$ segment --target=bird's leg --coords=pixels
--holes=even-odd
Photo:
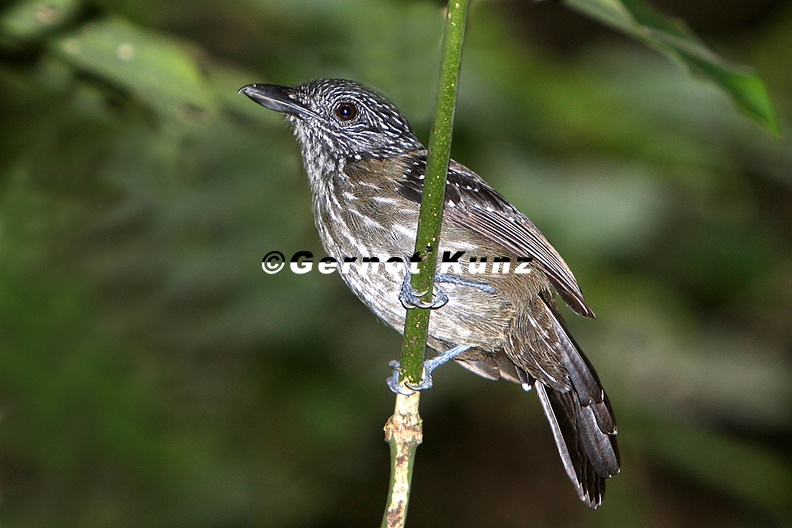
[[[455,275],[441,274],[437,274],[435,278],[435,283],[446,283],[470,287],[489,293],[496,293],[496,290],[491,286],[485,282],[467,280]]]
[[[401,369],[399,361],[390,361],[390,367],[393,372],[391,376],[387,381],[389,388],[395,393],[406,395],[412,394],[416,391],[430,389],[433,384],[432,373],[436,368],[470,349],[470,345],[458,345],[424,362],[424,374],[422,382],[418,385],[413,385],[405,383],[406,389],[401,384],[399,379]]]
[[[410,282],[412,275],[408,269],[404,278],[399,298],[403,306],[407,309],[419,308],[430,309],[437,309],[446,305],[449,300],[448,296],[441,290],[435,287],[436,298],[429,302],[422,301],[421,298],[427,292],[417,292]],[[434,284],[445,283],[459,285],[474,288],[489,293],[496,293],[496,289],[484,282],[467,280],[455,275],[443,274],[436,274]]]

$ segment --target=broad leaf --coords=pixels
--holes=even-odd
[[[111,18],[84,25],[75,34],[70,34],[55,41],[54,48],[59,55],[74,65],[114,84],[119,88],[130,93],[162,115],[194,120],[213,110],[214,102],[210,87],[200,70],[194,54],[178,41],[149,30],[144,30],[122,20]]]
[[[765,87],[762,81],[751,69],[731,63],[712,51],[680,20],[663,15],[641,0],[564,0],[567,6],[635,38],[660,51],[687,67],[693,74],[713,82],[730,96],[739,109],[774,132],[779,133],[780,127]]]

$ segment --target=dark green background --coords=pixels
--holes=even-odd
[[[323,252],[311,221],[310,196],[294,141],[279,118],[235,92],[251,81],[291,84],[322,76],[353,78],[379,88],[401,108],[425,141],[432,109],[443,19],[440,1],[91,1],[10,2],[0,16],[0,520],[4,527],[194,526],[199,527],[377,527],[386,496],[388,454],[381,430],[394,402],[383,381],[400,349],[400,336],[377,322],[334,275],[264,274],[259,261],[270,250]],[[426,442],[419,448],[409,522],[410,527],[635,526],[780,526],[792,519],[792,412],[792,146],[788,136],[776,138],[739,114],[716,88],[696,81],[668,59],[551,2],[473,2],[465,51],[453,157],[481,174],[538,224],[573,269],[599,320],[566,317],[607,387],[619,420],[624,471],[610,482],[604,506],[594,514],[579,503],[564,473],[536,398],[509,384],[486,382],[453,365],[441,370],[422,402]],[[659,2],[660,7],[682,17],[721,54],[759,69],[786,129],[792,115],[792,4],[778,1],[726,2]]]

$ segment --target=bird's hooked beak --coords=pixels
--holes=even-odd
[[[268,84],[250,84],[241,88],[238,93],[242,93],[255,102],[269,109],[274,111],[291,115],[296,117],[315,116],[314,112],[310,110],[296,99],[294,89],[290,87]]]

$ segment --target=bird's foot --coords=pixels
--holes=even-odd
[[[399,361],[394,360],[389,363],[389,367],[391,368],[392,372],[391,376],[387,379],[387,384],[392,392],[406,396],[413,395],[416,391],[409,388],[408,383],[402,384],[400,380],[401,372],[401,367]]]
[[[392,370],[392,375],[388,378],[387,383],[388,387],[395,393],[406,395],[410,395],[418,391],[430,389],[433,385],[432,373],[436,368],[472,348],[466,345],[458,345],[445,352],[424,362],[424,372],[422,381],[416,385],[406,382],[402,384],[400,379],[401,375],[401,364],[397,361],[391,361],[389,365]]]
[[[449,300],[448,296],[442,291],[436,288],[431,302],[426,302],[421,299],[428,291],[419,292],[410,284],[412,274],[407,272],[404,278],[399,298],[403,306],[407,309],[421,308],[424,309],[437,309],[446,305]]]

